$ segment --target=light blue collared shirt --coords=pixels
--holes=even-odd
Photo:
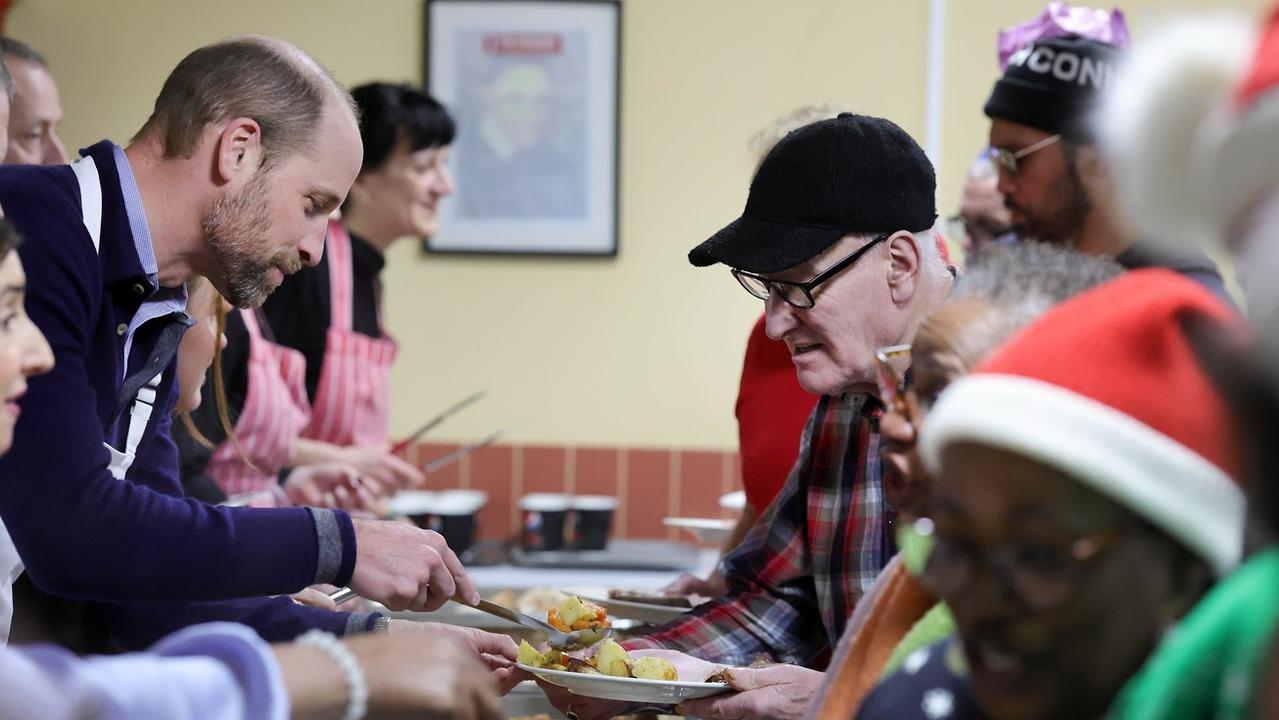
[[[139,261],[148,278],[149,294],[130,321],[126,335],[124,350],[124,375],[128,376],[128,361],[134,337],[138,329],[147,322],[177,312],[186,312],[187,294],[185,284],[174,288],[160,287],[158,280],[158,265],[142,199],[127,156],[120,146],[114,144],[113,152],[126,212]]]

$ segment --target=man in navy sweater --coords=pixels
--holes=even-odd
[[[345,585],[394,609],[434,609],[456,594],[473,602],[479,598],[454,554],[438,535],[403,524],[358,519],[330,510],[219,508],[183,497],[169,425],[176,397],[175,352],[186,326],[184,281],[202,274],[229,300],[242,308],[259,305],[287,274],[319,260],[328,214],[341,203],[362,164],[360,136],[350,97],[329,73],[298,49],[275,39],[243,36],[206,46],[188,55],[166,80],[152,115],[127,148],[100,141],[71,167],[6,166],[0,169],[0,205],[26,238],[20,252],[28,275],[27,308],[54,348],[55,370],[31,381],[13,450],[0,461],[0,514],[32,582],[47,594],[91,602],[113,639],[126,648],[144,646],[181,626],[209,620],[234,620],[250,625],[269,641],[287,640],[312,627],[342,634],[397,627],[378,614],[354,615],[299,606],[283,595],[315,583]],[[470,633],[461,637],[480,652],[514,657],[510,641]]]

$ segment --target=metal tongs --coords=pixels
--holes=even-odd
[[[484,447],[490,445],[504,434],[505,429],[498,429],[478,441],[466,445],[428,461],[423,468],[428,475],[437,471]]]
[[[612,628],[578,630],[566,633],[545,622],[528,615],[482,599],[474,606],[452,597],[453,601],[476,609],[545,635],[551,648],[566,651],[592,646],[602,641],[612,634]],[[341,604],[357,596],[350,588],[343,588],[329,595],[335,604]]]
[[[390,450],[394,454],[402,453],[408,446],[449,417],[486,396],[488,390],[481,390],[459,401],[425,423],[408,436],[395,443]]]

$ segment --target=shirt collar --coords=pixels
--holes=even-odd
[[[141,196],[127,156],[121,147],[113,144],[112,149],[128,222],[138,259],[143,271],[154,286],[158,286],[158,265]]]

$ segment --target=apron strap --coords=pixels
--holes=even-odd
[[[162,372],[157,374],[137,390],[129,415],[125,449],[121,452],[104,441],[104,445],[110,456],[109,469],[113,477],[123,480],[135,457],[136,451],[151,417],[157,397]],[[85,156],[70,164],[76,177],[80,192],[82,211],[82,222],[90,237],[96,253],[100,253],[103,201],[100,177],[95,160],[90,156]]]
[[[103,206],[100,179],[94,159],[90,156],[85,156],[71,163],[71,168],[76,176],[79,187],[82,207],[82,221],[89,234],[96,253],[100,251],[100,243]]]
[[[326,242],[329,258],[328,262],[330,283],[331,326],[339,330],[351,332],[353,325],[353,275],[351,255],[351,240],[345,228],[338,221],[330,221]]]

